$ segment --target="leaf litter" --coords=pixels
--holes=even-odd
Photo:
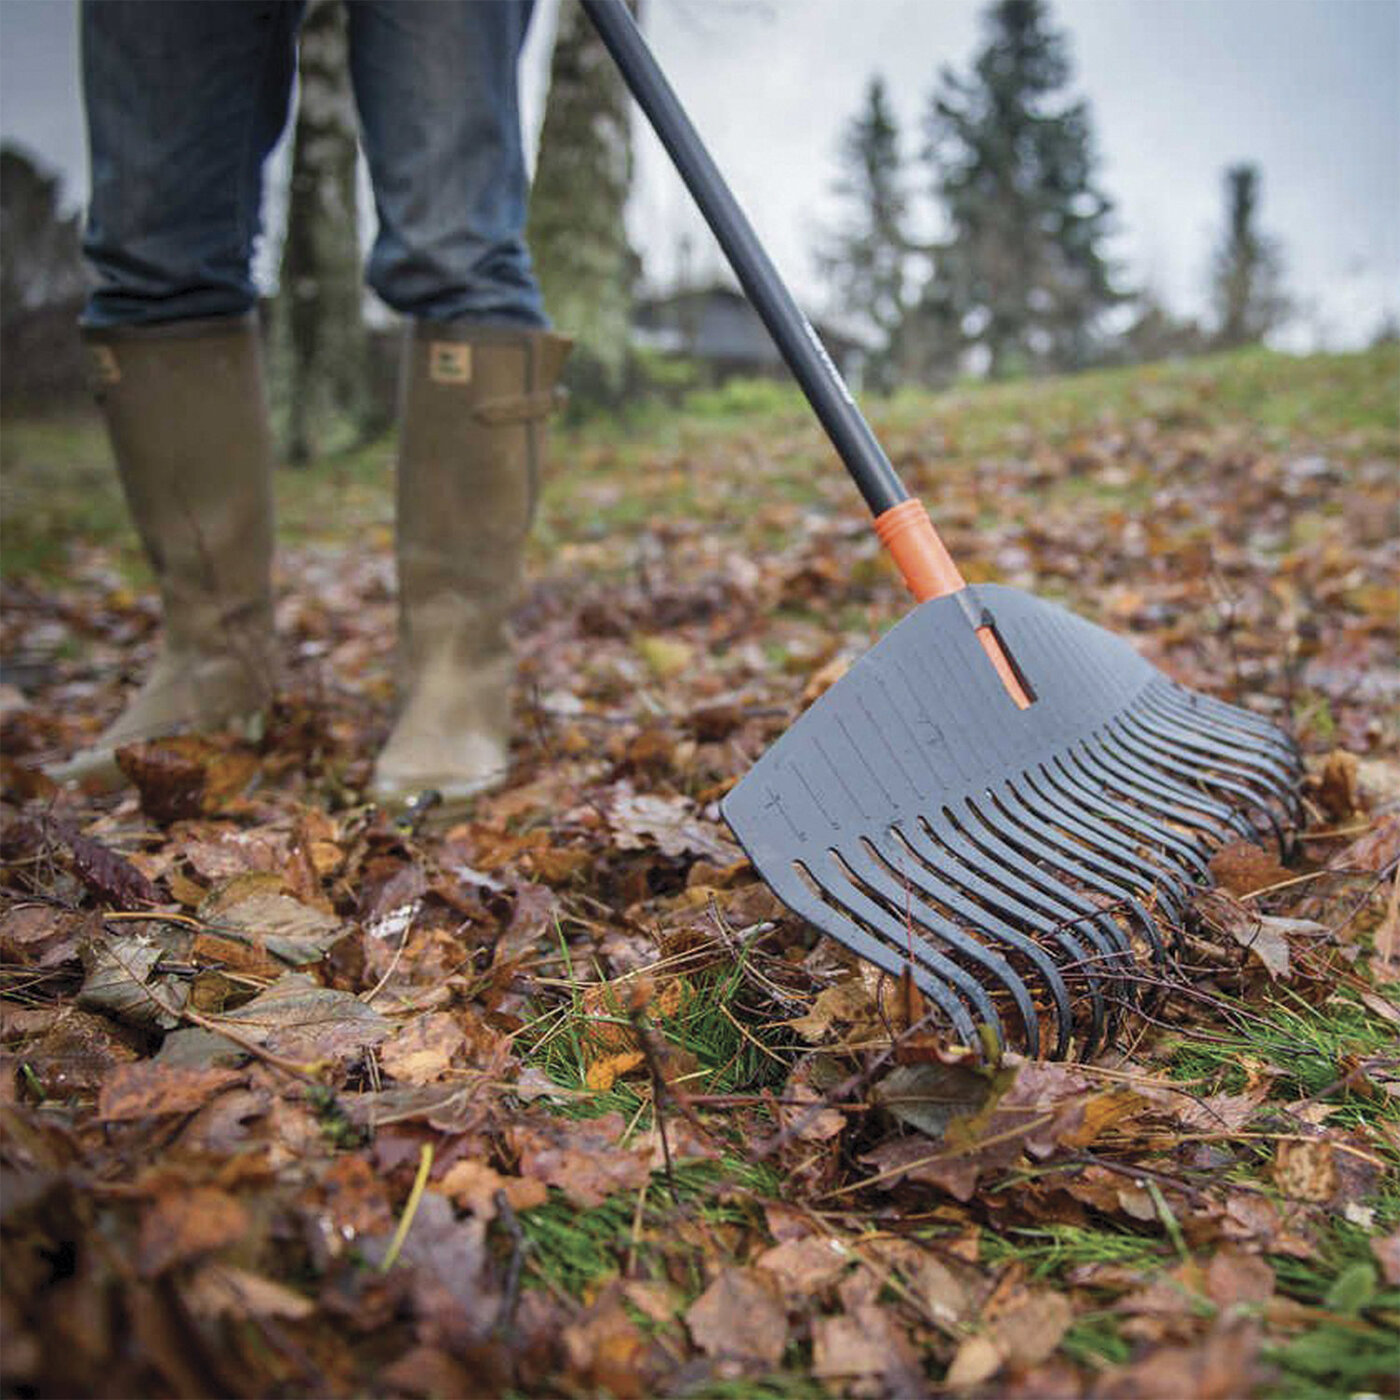
[[[1220,851],[1177,950],[1184,985],[1089,1066],[977,1060],[923,1028],[917,996],[812,935],[753,880],[715,805],[732,781],[905,607],[815,434],[784,417],[682,433],[679,448],[582,430],[561,445],[568,469],[546,493],[538,571],[520,609],[519,735],[510,781],[454,825],[394,820],[359,799],[392,689],[388,535],[374,523],[289,548],[278,609],[300,641],[288,688],[258,738],[203,736],[127,749],[128,789],[109,800],[54,791],[37,770],[51,753],[87,739],[120,704],[118,682],[153,646],[146,602],[110,588],[110,550],[85,544],[66,579],[7,579],[4,648],[35,680],[4,714],[0,1024],[0,1370],[7,1393],[385,1395],[751,1393],[1077,1397],[1391,1393],[1400,1364],[1400,990],[1395,916],[1400,772],[1393,760],[1396,542],[1369,526],[1392,486],[1397,430],[1338,416],[1282,434],[1221,407],[1222,383],[1257,407],[1317,393],[1317,367],[1265,356],[1112,379],[1090,408],[1075,380],[987,410],[962,393],[889,407],[880,429],[973,572],[1064,597],[1183,680],[1292,724],[1309,756],[1308,821],[1290,858],[1243,842]],[[91,612],[75,657],[54,643]]]

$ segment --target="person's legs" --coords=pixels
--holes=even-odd
[[[88,748],[55,771],[58,778],[111,783],[120,780],[114,752],[120,745],[193,727],[221,727],[256,711],[269,694],[271,675],[271,456],[250,263],[257,226],[262,164],[286,118],[300,5],[214,1],[151,3],[103,0],[83,6],[83,53],[93,181],[84,248],[99,280],[83,318],[83,330],[127,503],[160,588],[164,621],[162,647],[151,674],[119,718]]]
[[[82,59],[92,181],[83,249],[98,281],[82,320],[86,327],[136,326],[180,319],[243,315],[257,302],[250,266],[258,225],[263,163],[285,125],[295,67],[295,37],[304,5],[273,0],[85,0],[81,20]]]
[[[510,689],[514,666],[508,628],[543,461],[545,425],[569,342],[549,332],[523,238],[527,192],[515,73],[531,7],[523,0],[351,0],[351,62],[381,225],[368,271],[371,284],[389,305],[415,320],[405,346],[397,530],[401,650],[400,713],[376,765],[371,793],[382,802],[399,803],[428,788],[458,800],[501,781],[508,765]]]
[[[367,270],[370,284],[389,306],[407,316],[438,321],[487,321],[540,328],[547,326],[524,240],[528,188],[518,108],[518,62],[530,19],[532,0],[351,0],[348,6],[352,73],[380,226]]]

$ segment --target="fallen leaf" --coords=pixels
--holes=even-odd
[[[246,750],[223,748],[195,734],[174,736],[126,745],[116,750],[116,763],[138,789],[142,810],[155,822],[166,824],[216,811],[245,787],[257,771],[257,757]]]
[[[727,864],[742,858],[740,849],[722,836],[718,825],[700,820],[694,813],[694,804],[686,797],[634,792],[620,783],[611,800],[609,820],[616,845],[623,850],[654,848],[671,857],[700,856],[718,864]]]
[[[170,1029],[180,1023],[180,1012],[188,998],[189,985],[170,976],[155,976],[165,951],[154,941],[138,934],[124,937],[105,937],[83,946],[83,960],[86,976],[76,998],[78,1006],[105,1014],[132,1025],[153,1029]]]
[[[1275,858],[1253,843],[1242,840],[1235,840],[1224,845],[1212,855],[1209,865],[1211,873],[1220,886],[1231,894],[1243,896],[1290,879],[1290,872],[1279,864]]]
[[[227,1025],[243,1037],[289,1059],[332,1061],[348,1057],[384,1040],[392,1031],[392,1024],[371,1006],[343,991],[321,987],[305,974],[287,973],[250,1002],[221,1016],[209,1018],[214,1027]]]
[[[1359,838],[1328,862],[1329,868],[1339,870],[1359,870],[1377,873],[1390,867],[1400,858],[1400,814],[1387,813],[1376,820],[1371,830]]]
[[[1369,1245],[1379,1265],[1386,1283],[1392,1286],[1400,1286],[1400,1230],[1383,1238],[1372,1238]]]
[[[195,1069],[175,1068],[149,1060],[115,1066],[107,1077],[99,1095],[97,1117],[102,1122],[132,1121],[160,1115],[193,1113],[225,1089],[244,1082],[245,1076],[236,1071],[225,1069]]]
[[[1315,788],[1318,801],[1328,818],[1334,821],[1344,821],[1360,809],[1358,785],[1359,763],[1356,756],[1339,749],[1327,755],[1315,780]]]
[[[600,1205],[612,1192],[638,1189],[651,1176],[649,1145],[624,1146],[621,1142],[626,1126],[621,1114],[613,1112],[589,1120],[562,1120],[539,1117],[512,1125],[507,1134],[519,1161],[521,1174],[562,1189],[577,1205],[588,1207]]]
[[[1330,1200],[1337,1188],[1338,1176],[1331,1143],[1321,1139],[1296,1141],[1284,1139],[1277,1142],[1272,1167],[1273,1180],[1283,1195],[1296,1200],[1323,1202]]]
[[[225,1192],[206,1186],[183,1186],[163,1192],[142,1214],[137,1260],[140,1273],[144,1278],[154,1278],[178,1265],[237,1241],[247,1233],[250,1223],[249,1214],[237,1199]]]
[[[466,1037],[453,1016],[447,1013],[430,1013],[411,1020],[380,1045],[378,1053],[381,1065],[393,1078],[403,1083],[417,1085],[430,1084],[443,1077],[450,1071],[454,1058],[465,1050]]]
[[[182,1295],[196,1316],[211,1318],[229,1317],[240,1319],[248,1317],[269,1318],[287,1321],[301,1321],[316,1313],[315,1301],[265,1277],[215,1260],[205,1264],[183,1288]]]
[[[210,894],[199,906],[199,916],[221,935],[264,947],[283,962],[298,966],[316,962],[350,931],[350,925],[285,893],[259,889],[247,891],[247,877],[240,877]]]
[[[852,1253],[836,1239],[828,1236],[812,1235],[804,1238],[784,1241],[766,1250],[754,1260],[754,1267],[772,1274],[785,1294],[801,1298],[807,1297],[827,1287],[838,1279],[854,1261]]]
[[[685,1314],[685,1320],[696,1346],[715,1359],[736,1361],[754,1367],[773,1367],[780,1361],[788,1342],[787,1314],[771,1283],[752,1270],[726,1266],[720,1272]]]

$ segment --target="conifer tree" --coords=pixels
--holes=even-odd
[[[935,189],[947,221],[947,235],[935,246],[935,270],[923,298],[922,315],[948,326],[959,347],[983,346],[991,375],[1083,365],[1096,353],[1098,317],[1117,300],[1104,248],[1112,206],[1096,185],[1092,127],[1087,103],[1064,97],[1073,72],[1064,35],[1052,28],[1044,0],[997,0],[986,13],[987,40],[967,78],[946,70],[930,104],[927,129]]]
[[[1282,288],[1282,260],[1275,241],[1258,230],[1261,177],[1257,166],[1240,163],[1225,170],[1227,228],[1215,256],[1212,285],[1217,324],[1216,342],[1224,348],[1259,343],[1267,332],[1285,318],[1290,307]]]
[[[898,128],[882,78],[874,75],[868,84],[863,107],[844,130],[839,149],[840,173],[834,190],[843,200],[848,214],[817,257],[831,283],[837,307],[877,335],[881,346],[872,360],[871,373],[876,387],[889,389],[897,376],[899,330],[907,312],[906,296],[912,247],[906,229],[908,210]]]

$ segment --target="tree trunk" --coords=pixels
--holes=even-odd
[[[624,213],[633,174],[629,97],[613,63],[576,0],[561,0],[545,116],[531,200],[528,237],[547,308],[559,331],[575,337],[576,347],[568,377],[576,394],[607,400],[622,392],[627,363],[633,288],[641,266],[625,235]]]
[[[366,427],[367,336],[362,314],[361,267],[356,211],[356,123],[348,69],[346,12],[340,0],[311,0],[302,28],[299,55],[299,98],[294,137],[287,231],[282,257],[278,306],[280,339],[286,349],[289,396],[286,429],[286,453],[292,464],[306,464],[339,429],[358,437]]]

